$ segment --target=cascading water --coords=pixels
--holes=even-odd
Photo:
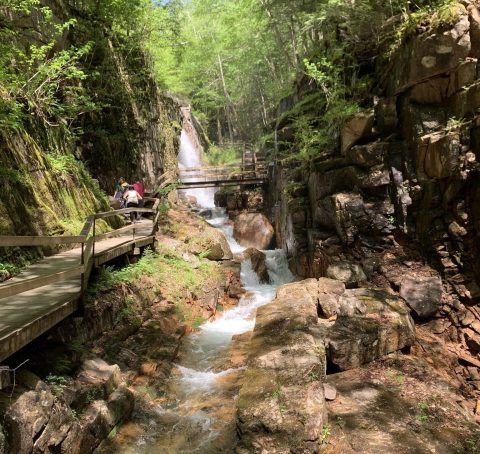
[[[197,148],[186,131],[182,129],[180,141],[180,149],[178,157],[180,180],[183,182],[187,182],[190,178],[184,174],[186,173],[181,174],[183,169],[203,166],[201,152]],[[215,188],[204,188],[200,189],[191,189],[179,191],[187,196],[194,196],[199,206],[210,208],[215,206],[214,201],[214,197],[216,190]]]
[[[267,257],[266,263],[271,282],[270,284],[260,284],[257,274],[253,271],[250,260],[244,261],[241,266],[241,281],[247,292],[236,307],[223,313],[221,317],[203,324],[198,331],[186,338],[179,354],[179,362],[168,386],[169,392],[167,401],[156,409],[157,417],[149,419],[146,434],[139,437],[134,445],[122,447],[121,453],[141,453],[190,454],[231,453],[236,442],[235,419],[235,401],[243,368],[232,368],[227,357],[231,346],[233,336],[253,330],[255,322],[255,313],[257,308],[272,301],[279,285],[292,281],[294,277],[289,270],[285,255],[282,250],[264,251]],[[209,222],[224,232],[233,250],[239,252],[244,250],[233,238],[231,228],[224,210],[213,209],[214,216]]]
[[[174,373],[168,384],[168,395],[163,404],[157,406],[155,417],[149,416],[144,425],[145,433],[135,439],[133,444],[124,445],[118,452],[132,454],[142,453],[191,454],[232,453],[236,440],[235,417],[235,400],[238,394],[239,381],[244,368],[235,368],[228,357],[231,350],[233,336],[248,332],[254,328],[256,308],[273,301],[277,287],[294,279],[289,270],[284,252],[280,250],[264,251],[267,257],[266,263],[271,284],[260,284],[257,274],[253,271],[250,259],[241,264],[241,281],[247,292],[236,307],[223,313],[221,317],[203,324],[198,331],[186,338],[179,353],[179,360]],[[234,253],[242,252],[245,248],[239,245],[233,237],[233,230],[224,211],[215,207],[212,211],[213,217],[209,221],[211,225],[223,231]],[[188,153],[196,153],[187,136],[182,134],[183,145],[180,157],[183,165],[198,165],[200,157],[194,158]],[[213,203],[213,192],[208,189],[197,189],[188,193],[196,197],[199,205],[210,208]]]

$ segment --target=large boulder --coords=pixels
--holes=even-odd
[[[341,149],[343,154],[361,139],[371,135],[375,117],[373,110],[366,110],[356,114],[353,118],[347,121],[344,125],[341,132]]]
[[[89,453],[94,451],[99,445],[101,441],[105,439],[115,426],[130,416],[133,410],[135,401],[133,393],[126,386],[120,386],[116,391],[111,394],[107,401],[103,400],[97,400],[91,403],[78,421],[71,428],[62,445],[62,452],[75,453]]]
[[[407,302],[407,303],[417,316],[424,318],[432,316],[440,309],[443,291],[442,280],[438,275],[430,276],[421,276],[412,273],[403,277],[400,286],[400,294]]]
[[[209,229],[208,234],[205,239],[206,241],[206,248],[208,252],[206,257],[211,260],[217,260],[215,261],[226,260],[231,260],[233,257],[230,247],[224,233],[216,229]]]
[[[266,217],[266,216],[260,213],[249,213],[245,212],[240,214],[235,218],[234,225],[234,229],[233,233],[234,237],[242,246],[255,248],[261,250],[268,249],[271,245],[274,234],[274,229]]]
[[[341,295],[339,305],[337,309],[337,320],[328,333],[327,347],[329,360],[337,367],[342,370],[351,369],[412,345],[415,341],[415,326],[406,304],[402,299],[380,290],[362,288],[347,290]]]
[[[42,432],[49,420],[55,402],[55,398],[46,384],[40,381],[34,389],[24,393],[9,407],[5,414],[3,423],[5,424],[10,449],[17,454],[30,454],[33,450],[34,441]]]
[[[206,254],[207,259],[216,261],[229,260],[233,258],[232,252],[224,233],[205,222],[199,228],[195,226],[189,226],[185,228],[187,232],[184,239],[187,251],[193,254]]]
[[[367,280],[367,277],[361,265],[354,263],[342,261],[331,264],[327,269],[327,274],[326,272],[328,278],[343,282],[347,287],[351,287],[358,286],[358,284]]]
[[[311,279],[306,281],[286,285],[279,288],[274,302],[258,309],[256,323],[250,345],[249,366],[244,376],[237,404],[237,425],[240,437],[239,452],[260,452],[277,453],[300,452],[317,452],[322,430],[327,422],[326,405],[324,395],[323,381],[325,377],[325,352],[323,342],[319,342],[309,331],[317,322],[317,280]]]
[[[245,260],[250,260],[253,270],[258,276],[260,283],[270,283],[270,278],[266,264],[266,254],[254,248],[249,248],[244,252],[243,256]]]
[[[367,168],[378,165],[384,164],[384,160],[389,148],[389,143],[377,141],[364,145],[357,145],[346,151],[345,156],[347,160],[356,165]]]
[[[458,170],[460,162],[459,158],[461,146],[458,133],[453,133],[447,134],[440,132],[427,135],[422,137],[417,152],[417,174],[422,178],[433,178],[437,179],[452,176]]]

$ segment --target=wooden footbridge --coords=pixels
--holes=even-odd
[[[180,168],[179,175],[180,183],[177,187],[181,189],[232,186],[258,186],[263,185],[267,182],[268,176],[268,170],[266,162],[263,158],[258,157],[256,153],[244,148],[241,162],[235,164],[231,164],[220,166],[208,166]]]
[[[145,198],[145,205],[151,208],[131,208],[94,214],[88,218],[79,236],[0,236],[0,247],[57,247],[63,245],[73,245],[73,249],[46,258],[27,268],[17,276],[0,284],[0,362],[5,359],[76,311],[80,306],[92,269],[123,255],[135,255],[140,253],[140,248],[154,244],[159,220],[159,199]],[[150,217],[135,223],[104,234],[96,234],[96,220],[121,215],[126,215],[132,212],[138,212]]]

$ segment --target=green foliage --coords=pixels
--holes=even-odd
[[[194,318],[192,322],[192,327],[193,329],[197,329],[205,322],[205,318],[201,316],[198,316]]]
[[[280,384],[277,384],[275,388],[272,392],[272,394],[271,394],[274,399],[280,399],[282,395],[282,388]]]
[[[209,165],[214,166],[218,166],[234,164],[238,164],[241,160],[242,154],[242,150],[233,146],[217,146],[215,145],[210,147],[208,153],[205,154],[206,160]]]
[[[177,188],[179,184],[177,183],[172,183],[162,188],[157,189],[157,191],[156,191],[159,197],[164,197],[168,196],[169,193],[177,189]]]
[[[406,38],[411,35],[417,33],[420,26],[429,26],[433,28],[443,25],[452,24],[458,19],[459,13],[459,3],[455,0],[436,0],[438,1],[428,2],[417,4],[413,3],[413,9],[409,9],[410,1],[402,9],[402,19],[400,23],[395,29],[393,35],[390,39],[392,42],[388,54],[390,56],[400,48]]]
[[[55,396],[58,396],[62,394],[64,389],[67,385],[67,381],[65,377],[61,375],[58,375],[50,374],[45,378],[45,382],[49,385],[52,392]]]
[[[42,120],[48,125],[70,122],[83,113],[95,110],[96,106],[86,92],[82,83],[87,77],[87,73],[82,67],[82,63],[87,55],[92,52],[93,42],[88,42],[81,46],[58,50],[57,43],[66,32],[76,27],[77,22],[74,18],[61,23],[56,22],[49,7],[41,7],[39,1],[29,0],[15,2],[8,0],[6,5],[0,9],[0,20],[3,26],[0,30],[0,128],[19,130],[31,114]],[[32,24],[31,28],[22,26],[22,21],[28,24],[35,16],[39,16],[40,30],[36,31]],[[39,40],[34,33],[40,33]]]
[[[415,417],[416,421],[423,423],[428,422],[430,419],[430,408],[428,404],[423,402],[422,402],[418,404],[417,408],[418,412],[416,416]]]
[[[11,276],[18,274],[21,270],[21,268],[15,265],[6,263],[0,263],[0,271],[4,271],[8,272]]]
[[[327,441],[331,434],[330,428],[328,425],[324,425],[320,436],[320,441],[322,444],[327,442]]]
[[[50,153],[46,155],[46,159],[49,164],[54,172],[62,176],[68,176],[66,175],[75,176],[78,169],[78,162],[72,155],[55,153]]]
[[[444,134],[448,134],[453,131],[457,131],[463,127],[466,123],[466,119],[457,119],[456,117],[452,117],[448,119],[446,127],[444,129]]]

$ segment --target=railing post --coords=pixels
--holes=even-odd
[[[95,245],[96,227],[96,219],[94,216],[93,223],[93,234],[92,232],[93,237],[92,254],[93,261],[95,262]]]
[[[85,242],[82,242],[81,245],[81,264],[83,267],[83,271],[81,275],[81,293],[83,299],[84,289],[85,271],[84,251],[85,246]]]

